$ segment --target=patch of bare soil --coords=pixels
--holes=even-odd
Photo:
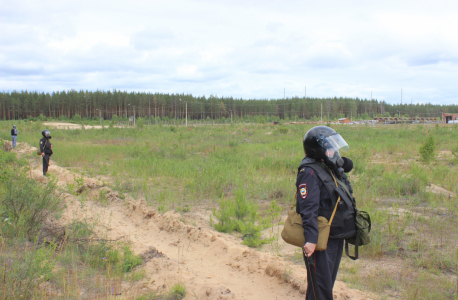
[[[186,299],[304,299],[307,272],[303,265],[286,261],[280,256],[262,252],[242,245],[239,237],[214,231],[208,224],[208,213],[201,210],[183,215],[171,211],[160,214],[143,199],[136,200],[112,190],[97,179],[84,177],[86,202],[82,203],[72,194],[65,193],[60,196],[66,204],[66,209],[59,221],[60,225],[66,225],[75,220],[87,220],[96,224],[96,234],[111,239],[127,238],[131,243],[133,251],[143,257],[144,266],[147,276],[135,287],[142,290],[164,291],[165,287],[170,287],[178,283],[185,284],[187,291]],[[334,290],[334,300],[375,298],[358,290],[349,289],[345,283],[337,281]],[[51,162],[50,173],[57,176],[59,185],[64,188],[74,182],[73,173],[56,165]],[[48,180],[42,176],[41,164],[38,158],[31,172],[32,177],[41,181]],[[102,205],[96,201],[100,194],[100,189],[104,191],[108,204]],[[129,295],[132,285],[123,285],[120,293],[124,296]],[[295,247],[288,245],[283,245],[282,251],[294,253]],[[33,152],[32,147],[24,147],[23,153]],[[283,243],[280,237],[278,242]]]
[[[78,124],[71,123],[51,122],[47,122],[42,124],[48,127],[53,127],[59,129],[67,129],[71,130],[78,129],[82,129],[82,125]],[[96,126],[88,125],[84,125],[84,129],[100,129],[103,127],[100,125],[94,125]],[[104,126],[104,128],[108,128],[108,126]],[[118,126],[113,126],[116,127],[120,127]]]
[[[430,184],[430,185],[426,187],[426,191],[436,194],[443,195],[450,198],[458,196],[456,194],[456,193],[449,191],[446,189],[436,185],[432,184]]]

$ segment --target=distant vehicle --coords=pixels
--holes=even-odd
[[[449,119],[448,124],[458,124],[458,120],[450,120]]]

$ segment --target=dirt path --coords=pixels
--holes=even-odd
[[[73,195],[65,193],[61,195],[66,204],[66,209],[59,222],[68,223],[73,220],[86,218],[90,222],[98,223],[97,230],[100,235],[106,235],[110,238],[125,237],[132,242],[132,249],[137,254],[143,254],[145,268],[147,275],[141,283],[144,288],[161,291],[165,291],[176,283],[183,283],[188,291],[185,299],[244,299],[248,300],[271,299],[303,299],[306,287],[306,268],[301,265],[295,265],[278,256],[260,252],[241,244],[241,240],[231,235],[219,233],[206,226],[185,224],[183,216],[171,211],[161,215],[143,200],[135,200],[103,186],[97,179],[84,177],[84,185],[87,190],[87,199],[83,204]],[[334,299],[370,299],[369,296],[357,290],[349,289],[344,282],[336,282]],[[57,175],[59,185],[65,190],[68,183],[73,184],[74,176],[70,171],[56,165],[51,161],[50,173]],[[46,181],[42,174],[40,161],[37,157],[30,175],[38,181]],[[14,150],[22,154],[35,152],[35,148],[22,143]],[[102,206],[97,200],[102,192],[109,202]],[[122,295],[128,295],[129,291],[125,290]]]

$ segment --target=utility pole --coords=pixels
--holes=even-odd
[[[186,128],[187,126],[187,101],[186,103]]]
[[[371,112],[372,98],[372,92],[371,90],[371,94],[370,107],[370,114]]]
[[[327,122],[329,122],[329,116],[330,104],[328,100],[327,105]]]
[[[99,116],[101,127],[102,125],[101,112],[101,110],[97,109],[99,112]],[[103,130],[103,127],[102,128]]]
[[[321,124],[322,122],[322,110],[323,106],[322,108],[322,102],[321,105]]]

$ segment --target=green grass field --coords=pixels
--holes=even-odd
[[[381,298],[392,296],[404,299],[458,299],[457,273],[458,269],[458,223],[456,219],[458,204],[458,126],[426,125],[350,126],[332,125],[344,138],[350,146],[350,152],[340,154],[353,159],[355,167],[350,176],[359,209],[369,212],[372,218],[372,243],[360,249],[361,260],[354,262],[344,258],[339,277],[354,287],[381,294]],[[211,208],[216,207],[223,195],[225,199],[234,200],[239,189],[245,191],[247,198],[259,204],[268,204],[274,200],[286,211],[293,200],[297,167],[303,156],[302,137],[312,125],[298,125],[239,124],[192,127],[148,126],[141,128],[110,128],[103,130],[51,130],[54,154],[52,158],[57,164],[94,177],[100,177],[117,190],[128,193],[135,197],[144,197],[148,203],[162,210],[188,210],[197,204]],[[18,141],[37,146],[43,127],[36,122],[15,121],[19,131]],[[13,123],[4,121],[0,125],[3,139],[9,139],[9,131]],[[435,145],[429,151],[430,157],[426,160],[422,148],[429,136]],[[431,184],[453,192],[453,196],[433,192],[428,188]],[[384,265],[401,267],[404,273],[400,275],[396,268],[376,267]]]

